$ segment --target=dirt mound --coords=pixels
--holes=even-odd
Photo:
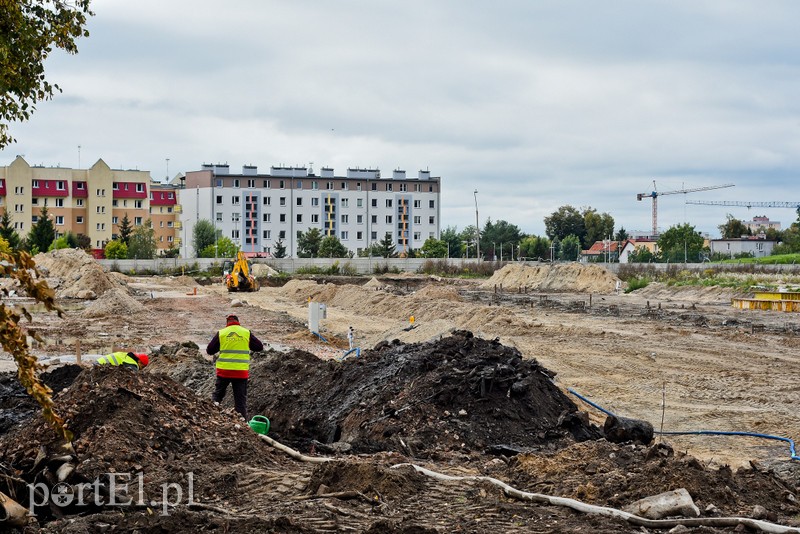
[[[252,273],[254,276],[261,277],[265,276],[267,277],[276,276],[281,274],[273,268],[266,264],[260,263],[254,263],[252,266]]]
[[[424,487],[427,480],[425,476],[414,471],[404,471],[389,468],[376,462],[355,463],[343,461],[322,464],[316,468],[308,485],[308,490],[312,493],[338,491],[358,491],[368,496],[378,496],[391,499],[405,495],[419,493]]]
[[[87,481],[104,480],[108,473],[142,473],[144,494],[147,500],[160,500],[162,484],[188,481],[188,473],[192,473],[195,498],[223,496],[236,490],[222,479],[225,466],[231,467],[244,460],[254,467],[275,465],[273,450],[261,441],[241,420],[198,397],[190,390],[161,374],[132,372],[118,367],[97,366],[81,372],[69,388],[55,398],[57,410],[65,416],[68,427],[74,433],[73,450],[65,449],[41,418],[37,417],[18,432],[6,434],[0,441],[0,456],[28,482],[42,476],[44,469],[53,472],[67,463],[74,467],[64,480],[72,487]],[[27,495],[23,488],[14,488],[17,495]],[[37,515],[47,516],[50,512],[43,508]]]
[[[16,372],[0,373],[0,435],[4,434],[16,425],[31,419],[35,413],[39,411],[39,406],[18,381]],[[56,393],[69,386],[83,369],[76,365],[65,365],[40,374],[42,381]]]
[[[616,284],[619,279],[609,271],[602,267],[590,264],[586,265],[575,263],[564,264],[533,266],[510,264],[495,272],[492,277],[480,286],[484,289],[492,289],[496,286],[502,285],[503,289],[516,290],[522,288],[535,291],[550,291],[608,293],[615,291]]]
[[[645,287],[634,291],[635,295],[647,298],[669,301],[681,300],[692,301],[700,303],[721,302],[730,303],[731,298],[746,296],[745,293],[738,292],[732,289],[715,286],[672,286],[659,282],[652,282]]]
[[[119,315],[132,314],[144,311],[145,307],[138,301],[127,293],[127,291],[121,288],[114,288],[107,291],[99,298],[93,302],[82,311],[81,315],[88,318],[103,317],[111,315]]]
[[[366,451],[397,450],[416,455],[430,455],[443,450],[481,450],[500,445],[522,448],[556,447],[574,440],[597,438],[601,433],[578,415],[576,406],[552,382],[549,372],[532,359],[524,360],[518,351],[495,342],[472,337],[472,333],[461,331],[439,341],[421,344],[384,343],[355,360],[342,363],[322,361],[313,355],[299,351],[256,360],[251,369],[249,401],[251,412],[267,415],[273,423],[273,431],[277,438],[307,449],[313,444],[344,443],[341,450]]]
[[[60,249],[38,254],[34,258],[37,266],[45,275],[49,286],[55,289],[57,298],[65,298],[94,299],[102,295],[109,290],[120,287],[120,283],[108,273],[87,253],[78,249]]]

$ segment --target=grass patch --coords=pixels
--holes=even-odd
[[[772,265],[784,265],[800,263],[800,254],[794,253],[792,254],[786,254],[769,256],[754,258],[744,258],[723,260],[719,263],[726,264],[739,264]]]

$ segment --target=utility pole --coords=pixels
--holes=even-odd
[[[478,212],[477,195],[478,191],[476,188],[474,192],[476,215],[476,259],[480,260],[480,238],[479,217]]]

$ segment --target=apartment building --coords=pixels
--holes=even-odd
[[[440,238],[440,178],[431,176],[429,171],[420,171],[416,177],[409,177],[404,170],[394,170],[390,178],[383,178],[378,169],[348,168],[345,176],[336,176],[332,168],[322,167],[318,176],[311,168],[272,166],[268,174],[259,174],[256,166],[245,165],[240,173],[232,172],[227,164],[203,164],[201,170],[187,172],[181,196],[184,245],[180,255],[187,257],[195,253],[191,248],[194,224],[201,219],[210,220],[220,231],[250,255],[270,255],[278,241],[282,242],[289,256],[297,256],[297,237],[312,228],[319,228],[325,236],[334,235],[354,254],[383,239],[387,231],[391,235],[398,251],[420,248],[427,238]]]
[[[118,236],[120,223],[126,215],[132,226],[143,225],[147,219],[152,219],[158,248],[162,250],[180,246],[178,216],[180,210],[176,187],[151,181],[149,171],[111,169],[101,158],[89,169],[76,169],[57,167],[31,166],[19,155],[8,167],[0,167],[0,209],[6,209],[18,234],[25,238],[41,214],[41,209],[46,206],[53,221],[57,237],[69,232],[88,236],[97,255],[101,254],[106,243]]]

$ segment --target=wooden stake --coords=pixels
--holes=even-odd
[[[76,340],[76,364],[80,366],[82,363],[81,348],[81,344],[80,340]]]

